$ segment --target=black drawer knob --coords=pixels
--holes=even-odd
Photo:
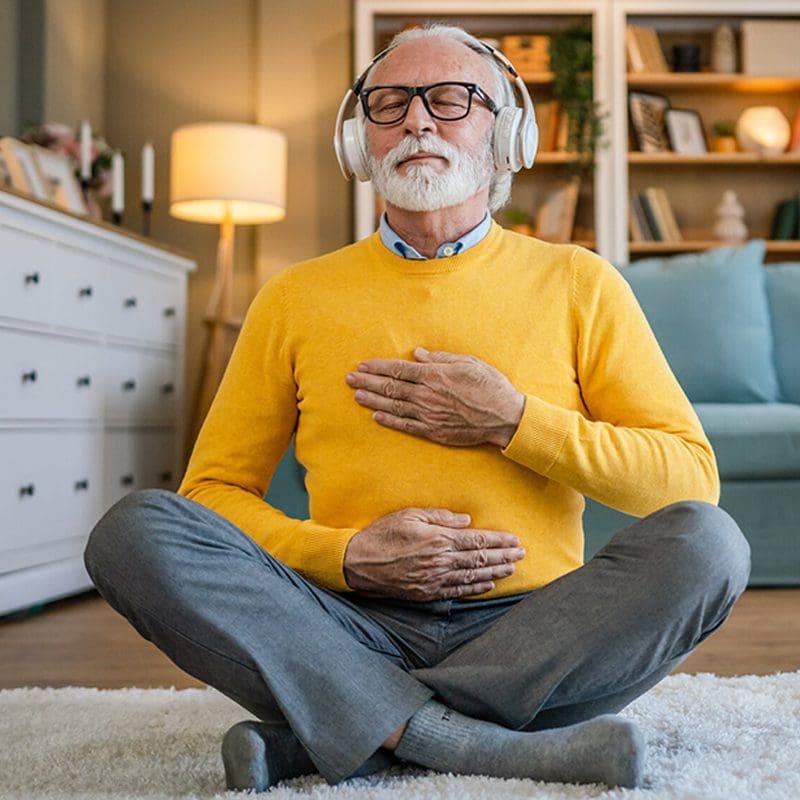
[[[76,381],[77,387],[89,387],[91,384],[91,378],[88,374],[84,376],[79,376]]]
[[[124,300],[123,305],[126,308],[135,308],[137,305],[137,297],[129,297]]]
[[[161,394],[172,394],[174,391],[174,384],[170,382],[162,385],[161,388]]]
[[[93,294],[93,290],[91,286],[90,286],[80,288],[78,293],[79,297],[91,297]]]
[[[166,317],[173,317],[176,315],[176,311],[175,307],[168,307],[163,310],[163,316]]]
[[[32,273],[26,274],[24,278],[24,282],[26,285],[31,284],[38,284],[40,281],[40,272],[36,271]]]
[[[136,387],[136,381],[131,379],[132,380],[127,380],[123,382],[122,387],[123,391],[135,391]]]
[[[27,485],[21,486],[19,490],[19,496],[22,497],[29,496],[33,496],[35,491],[35,487],[32,483]]]
[[[38,375],[36,370],[31,370],[22,374],[22,383],[36,383]]]
[[[162,483],[168,483],[172,481],[173,475],[172,471],[168,470],[164,470],[159,474],[159,478]]]
[[[120,481],[121,485],[125,487],[132,486],[135,484],[135,478],[133,474],[128,474],[121,476]]]
[[[82,479],[74,482],[74,487],[75,491],[87,491],[89,488],[89,483],[88,479]]]

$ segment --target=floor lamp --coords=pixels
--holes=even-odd
[[[286,138],[281,132],[261,126],[241,123],[203,123],[180,127],[173,132],[171,142],[170,192],[170,214],[178,219],[220,225],[220,233],[217,251],[215,280],[204,319],[208,330],[200,383],[193,414],[191,434],[193,442],[217,390],[241,322],[233,316],[234,245],[235,225],[277,222],[285,216],[286,170]]]

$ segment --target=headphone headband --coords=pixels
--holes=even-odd
[[[487,42],[474,39],[511,76],[513,84],[522,101],[522,106],[501,106],[496,113],[493,135],[493,153],[495,166],[498,170],[517,172],[523,167],[530,168],[533,164],[538,142],[538,134],[533,103],[523,80],[507,57]],[[334,144],[337,160],[343,175],[348,180],[354,177],[362,181],[370,180],[364,123],[355,113],[360,94],[371,70],[398,45],[390,45],[374,57],[346,93],[338,110],[335,127]],[[350,118],[344,119],[348,113],[354,114]]]

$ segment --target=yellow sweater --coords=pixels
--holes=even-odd
[[[227,371],[201,431],[179,492],[228,518],[274,556],[322,586],[344,592],[343,558],[349,538],[380,516],[409,506],[443,507],[470,514],[475,527],[514,532],[527,551],[514,573],[483,598],[535,589],[582,565],[584,494],[639,517],[682,498],[717,502],[719,485],[714,456],[693,409],[674,378],[626,281],[604,259],[575,246],[547,244],[494,226],[482,242],[460,255],[428,261],[408,261],[386,250],[377,234],[334,253],[289,267],[266,284],[252,303]],[[381,427],[355,400],[344,376],[366,358],[411,358],[416,346],[477,356],[502,371],[527,398],[517,433],[503,451],[490,445],[468,448],[445,446]],[[296,426],[296,455],[307,470],[311,520],[290,519],[261,499]]]

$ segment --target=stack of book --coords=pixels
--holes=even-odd
[[[658,187],[647,187],[644,191],[632,194],[629,209],[629,227],[631,242],[646,242],[651,241],[676,242],[683,241],[683,237],[677,223],[672,207],[664,190]]]
[[[536,117],[539,134],[538,150],[542,152],[565,152],[568,148],[569,119],[558,101],[554,100],[541,101],[536,104]]]
[[[774,240],[795,240],[800,239],[800,191],[797,195],[787,200],[780,202],[776,207],[771,228],[770,238]]]
[[[638,73],[661,73],[671,71],[660,43],[657,33],[654,28],[629,25],[626,28],[626,47],[628,71]]]

